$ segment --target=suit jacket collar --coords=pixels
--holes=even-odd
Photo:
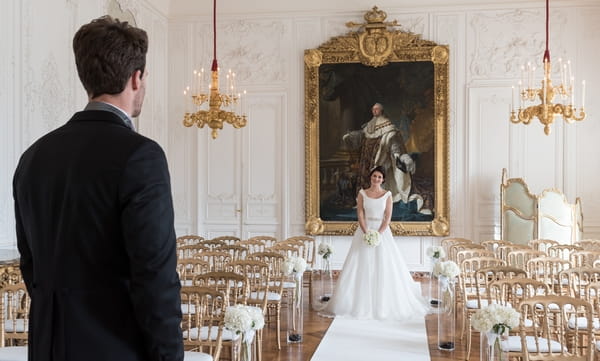
[[[129,128],[123,121],[121,117],[113,112],[109,111],[101,110],[86,110],[75,113],[71,118],[68,123],[82,121],[96,121],[105,122],[122,126],[129,129]]]

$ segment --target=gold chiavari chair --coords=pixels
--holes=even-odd
[[[223,292],[225,299],[225,305],[232,306],[236,304],[246,304],[249,296],[249,287],[245,276],[234,272],[220,271],[208,272],[201,274],[195,276],[193,280],[193,286],[206,287],[214,289]]]
[[[194,244],[179,246],[177,249],[177,255],[178,259],[181,259],[192,258],[198,253],[206,251],[210,251],[210,248],[203,246],[202,245],[198,243],[199,244]]]
[[[451,246],[450,247],[449,253],[447,255],[449,260],[451,260],[457,263],[458,264],[460,264],[457,259],[457,253],[466,250],[480,250],[484,252],[488,252],[485,248],[485,247],[479,244],[471,243],[458,243],[460,244],[455,244]]]
[[[447,255],[447,259],[449,259],[450,251],[450,247],[453,245],[457,244],[474,243],[470,240],[465,238],[447,238],[442,240],[440,244],[441,246],[444,250],[446,255]]]
[[[9,285],[19,284],[24,282],[19,266],[6,266],[4,267],[0,267],[0,288]]]
[[[257,241],[255,240],[261,241],[264,245],[265,243],[265,247],[272,247],[276,242],[277,244],[277,238],[272,236],[262,235],[258,235],[260,236],[256,236],[248,238],[248,241]]]
[[[214,360],[219,360],[223,344],[226,340],[231,346],[231,360],[235,359],[235,350],[239,349],[239,345],[241,341],[241,337],[233,332],[224,328],[224,318],[226,306],[225,296],[222,292],[209,287],[183,286],[181,290],[182,314],[182,326],[184,347],[189,351],[207,353],[211,355]]]
[[[530,278],[544,282],[549,285],[554,293],[559,294],[560,290],[560,286],[558,282],[558,276],[561,271],[571,268],[571,262],[559,258],[541,257],[530,259],[527,263],[526,270]]]
[[[487,305],[488,301],[487,290],[486,290],[488,279],[487,273],[482,274],[478,270],[490,267],[504,265],[503,261],[490,256],[484,257],[474,257],[463,260],[459,266],[461,271],[459,275],[459,292],[462,296],[457,301],[457,307],[462,306],[461,319],[461,341],[467,334],[467,358],[470,354],[471,336],[471,329],[470,324],[471,316],[479,309]]]
[[[248,249],[240,245],[226,245],[215,248],[215,251],[220,252],[226,252],[230,254],[231,256],[232,261],[238,260],[242,260],[246,258],[248,251]]]
[[[585,288],[588,284],[600,281],[600,269],[596,269],[591,267],[573,267],[560,272],[558,278],[558,283],[560,286],[559,290],[561,295],[579,298],[585,298]]]
[[[600,295],[600,282],[592,282],[585,286],[585,295],[584,299],[589,302],[592,306],[593,312],[593,317],[592,330],[595,336],[594,348],[595,360],[599,361],[600,359]],[[580,321],[578,327],[583,327]]]
[[[583,250],[596,251],[600,250],[600,240],[598,239],[586,239],[575,242],[575,245],[577,245],[583,248]]]
[[[554,240],[546,239],[536,239],[528,241],[528,244],[532,249],[544,252],[544,254],[548,255],[548,249],[553,246],[559,245],[559,242]]]
[[[248,251],[246,252],[249,254],[259,252],[263,252],[265,251],[267,247],[264,242],[263,242],[259,240],[243,240],[239,242],[238,241],[238,245],[245,247]]]
[[[493,252],[495,254],[498,247],[506,245],[511,245],[512,243],[513,242],[502,240],[486,240],[479,243],[482,245],[488,250]]]
[[[528,245],[516,244],[512,244],[508,245],[503,245],[498,247],[496,251],[496,257],[501,259],[507,262],[508,264],[508,253],[515,250],[520,249],[531,249]]]
[[[470,249],[465,249],[457,252],[455,255],[456,263],[459,264],[463,261],[467,259],[481,257],[486,257],[495,258],[493,252],[490,251],[484,248],[477,248],[473,249],[469,248]]]
[[[29,314],[31,302],[24,283],[18,283],[5,285],[0,291],[0,347],[25,345],[27,341],[29,328]]]
[[[177,237],[176,241],[177,247],[189,245],[194,245],[200,243],[200,242],[205,239],[201,236],[195,235],[186,235],[178,237]]]
[[[587,301],[572,297],[551,295],[549,296],[536,296],[522,301],[519,308],[521,315],[519,328],[520,332],[520,346],[510,340],[507,343],[510,351],[515,350],[522,354],[524,360],[570,360],[593,361],[593,333],[590,327],[579,327],[583,324],[592,326],[593,318],[592,305]]]
[[[248,260],[255,260],[264,262],[269,265],[269,290],[267,300],[267,320],[271,322],[271,312],[275,313],[276,326],[277,332],[277,346],[279,351],[281,348],[281,316],[282,300],[284,296],[284,289],[289,303],[290,301],[290,296],[295,288],[295,284],[292,282],[286,282],[284,273],[283,272],[283,263],[285,259],[285,256],[276,252],[267,251],[265,252],[259,252],[248,255]]]
[[[308,236],[294,236],[277,243],[296,242],[302,242],[304,245],[304,251],[302,257],[306,260],[307,264],[307,268],[303,277],[303,287],[307,287],[309,292],[309,307],[312,307],[313,297],[313,290],[312,286],[313,276],[313,272],[316,268],[316,261],[317,249],[316,242],[315,238]]]
[[[210,271],[224,271],[226,265],[232,261],[232,258],[230,254],[226,252],[214,251],[205,251],[195,254],[194,258],[202,260],[208,262],[210,267]]]
[[[600,251],[581,250],[583,251],[578,251],[571,253],[570,257],[570,261],[573,267],[592,267],[596,260],[600,259]]]
[[[208,248],[212,251],[216,251],[214,250],[219,247],[228,245],[225,241],[219,240],[212,239],[208,240],[204,240],[200,242],[201,245]]]
[[[507,257],[507,262],[509,266],[520,268],[524,270],[526,269],[527,262],[531,259],[535,258],[544,257],[546,256],[546,253],[542,251],[527,248],[525,249],[516,249],[508,252]]]
[[[275,244],[274,246],[266,248],[264,252],[272,252],[277,253],[285,257],[301,257],[301,254],[302,250],[294,246],[286,244]],[[259,253],[264,253],[262,252],[256,252]]]
[[[196,276],[210,271],[210,264],[206,261],[200,259],[192,258],[184,258],[182,259],[178,259],[176,269],[180,279],[181,284],[184,286],[193,286],[193,280]]]
[[[230,262],[227,266],[226,270],[238,273],[246,276],[249,289],[249,294],[247,300],[247,305],[255,306],[261,309],[265,316],[267,313],[267,305],[269,293],[270,274],[269,265],[263,261],[246,259]],[[256,336],[258,359],[260,361],[262,360],[262,329],[257,331]]]
[[[221,236],[213,238],[211,239],[214,241],[222,241],[224,242],[228,245],[238,245],[236,244],[242,240],[238,237],[234,236],[227,235],[229,236]]]
[[[551,257],[555,257],[567,260],[570,260],[570,255],[574,252],[583,250],[584,249],[580,246],[576,245],[556,245],[549,248],[548,249],[548,256]]]

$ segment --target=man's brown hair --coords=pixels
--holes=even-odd
[[[145,31],[108,16],[103,16],[84,25],[78,30],[73,39],[73,48],[79,77],[86,91],[91,98],[104,94],[117,94],[123,91],[128,80],[136,70],[140,70],[143,76],[146,62],[146,55],[148,48],[148,38]]]

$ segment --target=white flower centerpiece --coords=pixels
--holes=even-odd
[[[429,299],[429,304],[434,307],[437,307],[439,301],[434,298],[434,290],[437,289],[437,282],[434,278],[434,269],[436,264],[441,261],[441,259],[446,257],[446,253],[442,246],[432,246],[428,247],[426,251],[426,255],[432,260],[431,265],[431,271],[430,276],[431,274],[429,285],[428,295]],[[435,309],[431,309],[432,311]]]
[[[239,335],[242,334],[242,346],[240,356],[241,361],[251,361],[251,345],[256,331],[262,329],[264,326],[264,316],[262,310],[256,307],[238,304],[233,306],[227,307],[224,317],[224,324],[225,328]]]
[[[503,351],[501,346],[500,339],[501,336],[507,336],[508,332],[519,324],[520,313],[511,307],[498,304],[491,304],[476,311],[471,318],[471,324],[473,328],[485,335],[487,339],[486,343],[487,359],[491,361],[496,359],[497,355]]]
[[[333,253],[333,246],[330,244],[322,242],[322,243],[319,244],[318,250],[318,254],[321,255],[324,260],[328,260]]]
[[[293,298],[292,302],[289,302],[288,319],[288,338],[287,336],[288,343],[297,343],[302,341],[303,318],[302,295],[302,276],[308,266],[304,258],[296,256],[287,256],[283,263],[283,271],[284,275],[292,277],[295,284]]]
[[[379,245],[380,241],[380,237],[379,232],[378,232],[374,230],[368,230],[364,235],[364,241],[368,246],[375,247]]]
[[[444,249],[440,246],[429,246],[426,251],[426,255],[435,261],[438,261],[446,257],[446,254]]]
[[[330,243],[321,242],[318,247],[318,253],[322,258],[322,268],[318,273],[312,274],[318,276],[313,279],[313,298],[312,303],[313,307],[316,311],[320,311],[324,309],[329,301],[333,292],[333,279],[331,269],[331,264],[330,259],[334,251],[333,247]]]

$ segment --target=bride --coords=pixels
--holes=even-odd
[[[377,166],[370,173],[370,187],[359,191],[357,199],[357,208],[359,227],[355,233],[341,273],[336,285],[333,295],[324,312],[325,315],[358,319],[403,320],[424,316],[427,310],[426,302],[421,295],[420,284],[413,281],[400,251],[396,245],[389,227],[392,210],[392,200],[391,193],[380,186],[386,181],[383,167]],[[365,241],[365,234],[374,230],[378,233],[379,245],[369,246]]]

